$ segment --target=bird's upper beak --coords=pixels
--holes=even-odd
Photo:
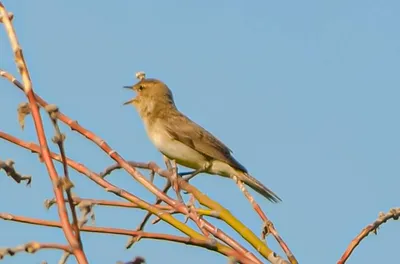
[[[135,100],[137,98],[134,98],[124,103],[123,104],[123,105],[127,105],[132,104]],[[133,90],[133,86],[123,86],[123,88]]]

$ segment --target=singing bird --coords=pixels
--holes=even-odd
[[[232,151],[218,139],[209,132],[191,120],[177,109],[173,98],[173,94],[166,84],[159,80],[144,78],[137,83],[131,86],[123,86],[126,88],[134,90],[138,95],[134,98],[124,103],[124,105],[133,105],[143,121],[147,134],[151,141],[155,146],[163,155],[181,165],[195,170],[194,175],[203,172],[210,174],[226,177],[231,177],[234,175],[240,180],[272,202],[282,201],[276,194],[266,187],[259,181],[250,175],[244,166],[239,163],[232,155]]]

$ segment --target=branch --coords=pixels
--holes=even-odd
[[[166,203],[185,215],[189,215],[192,220],[196,217],[194,212],[189,212],[185,206],[173,200],[159,189],[151,182],[146,179],[141,173],[137,171],[103,140],[90,131],[84,128],[59,111],[58,119],[96,144],[112,158],[124,169],[149,190]],[[196,192],[195,196],[201,204],[205,205],[214,211],[217,211],[221,215],[218,209],[222,209],[224,213],[223,221],[227,222],[230,226],[244,238],[259,252],[272,263],[277,263],[277,258],[281,259],[251,231],[222,206],[209,198],[187,182],[179,178],[179,184],[186,185],[183,189],[191,193]],[[112,192],[153,213],[149,208],[155,209],[155,207],[148,207],[149,205],[135,196],[122,190],[107,182],[101,177],[88,169],[81,164],[74,166],[70,164],[71,160],[68,160],[68,165],[93,180],[107,190]],[[201,219],[203,225],[205,226],[206,230],[243,254],[248,254],[249,252],[237,242],[205,220]],[[148,168],[152,171],[166,178],[170,178],[170,171],[164,171],[154,163],[146,163],[137,164]],[[33,143],[21,145],[21,141],[11,136],[4,133],[0,133],[5,139],[36,152],[32,147]],[[19,88],[22,88],[11,74],[2,74],[2,76],[9,80]],[[48,103],[35,94],[35,97],[39,105],[46,107]],[[182,227],[187,227],[178,221],[177,225],[182,224],[179,229],[176,225],[175,227],[182,232]],[[54,159],[61,161],[60,157],[52,152]],[[256,257],[252,255],[252,260],[255,261]],[[212,208],[205,204],[210,204],[214,207]],[[164,220],[163,217],[159,217]]]
[[[24,181],[28,182],[25,184],[30,185],[31,183],[31,176],[23,176],[15,170],[14,166],[15,162],[12,160],[6,160],[4,163],[1,159],[0,162],[0,169],[3,169],[6,173],[7,175],[11,177],[18,183],[22,182],[20,181]]]
[[[291,264],[298,264],[297,260],[287,245],[283,240],[275,228],[272,222],[268,218],[259,205],[247,190],[243,183],[235,176],[233,176],[233,178],[236,183],[239,187],[242,192],[251,204],[253,208],[257,213],[260,217],[264,223],[264,226],[262,234],[263,239],[265,239],[267,234],[271,233],[279,244],[287,256]]]
[[[55,243],[46,243],[34,242],[30,242],[25,244],[10,248],[0,248],[0,260],[4,258],[7,255],[12,256],[18,253],[23,252],[31,253],[31,254],[35,253],[40,250],[47,249],[54,249],[61,250],[70,254],[74,254],[72,250],[69,246]],[[61,229],[61,224],[60,227]]]
[[[137,237],[137,241],[141,239],[151,239],[171,241],[173,242],[185,244],[193,246],[202,247],[217,252],[226,256],[232,256],[238,259],[243,263],[254,263],[236,252],[232,249],[225,246],[223,250],[220,250],[218,243],[215,239],[197,239],[188,237],[184,237],[166,234],[145,232],[143,231],[134,231],[120,228],[102,227],[84,226],[79,229],[85,232],[108,234],[121,235],[128,236],[132,236]],[[61,228],[61,223],[54,221],[33,218],[21,216],[14,215],[6,213],[0,213],[0,219],[17,222],[41,226],[53,227],[57,228]]]
[[[55,131],[55,135],[52,139],[55,144],[57,144],[60,151],[60,156],[61,154],[64,176],[63,183],[71,213],[73,222],[72,225],[73,228],[80,247],[82,248],[82,243],[79,230],[78,224],[78,220],[75,208],[72,197],[71,188],[72,190],[73,184],[69,177],[68,170],[68,166],[66,160],[65,147],[64,145],[65,135],[61,133],[60,129],[58,125],[57,120],[58,107],[54,105],[47,105],[45,109],[48,113],[53,125]]]
[[[376,234],[379,227],[384,223],[391,219],[396,220],[398,220],[400,216],[400,208],[393,208],[387,213],[380,213],[378,219],[363,229],[356,238],[353,239],[349,245],[339,261],[338,260],[338,264],[344,264],[358,245],[359,245],[362,240],[368,236],[372,232]]]
[[[116,201],[105,200],[97,199],[92,199],[76,197],[72,197],[74,205],[78,205],[83,202],[85,203],[89,203],[93,205],[106,206],[111,207],[132,208],[144,210],[144,209],[130,202]],[[203,208],[192,208],[200,215],[207,216],[215,218],[219,218],[219,212]],[[166,205],[154,204],[157,209],[167,211],[172,214],[180,213],[170,206]],[[49,208],[57,202],[54,198],[52,199],[46,199],[45,204],[46,208]]]
[[[74,234],[71,226],[69,222],[68,216],[64,201],[63,190],[58,181],[59,181],[58,175],[51,158],[40,114],[33,91],[31,79],[29,73],[23,54],[22,49],[18,42],[15,30],[8,16],[8,12],[0,1],[0,15],[2,15],[2,23],[3,23],[10,41],[11,46],[14,53],[15,61],[24,85],[24,91],[29,101],[35,126],[41,149],[40,150],[40,154],[44,161],[53,185],[53,190],[57,199],[58,213],[63,227],[63,231],[68,242],[72,248],[78,263],[83,264],[89,263],[82,248],[82,247]]]
[[[117,195],[158,216],[164,221],[168,223],[189,236],[193,238],[207,240],[204,236],[177,220],[167,213],[159,210],[152,205],[140,199],[132,194],[113,185],[92,171],[91,171],[82,164],[76,162],[68,158],[67,159],[67,165],[84,175],[108,191],[112,192]],[[240,253],[242,256],[246,256],[256,263],[261,263],[257,258],[229,236],[208,222],[203,220],[208,231]],[[30,150],[36,154],[39,150],[39,146],[33,143],[25,142],[13,136],[0,131],[0,137],[8,141]],[[54,153],[49,153],[54,160],[61,162],[61,156]],[[218,250],[225,251],[229,249],[229,248],[219,243],[217,243]],[[195,233],[195,237],[191,235]]]

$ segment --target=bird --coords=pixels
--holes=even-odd
[[[282,201],[275,193],[266,187],[259,181],[248,173],[246,168],[233,157],[232,152],[227,146],[212,134],[179,111],[175,104],[172,92],[166,84],[158,79],[148,78],[142,78],[136,84],[122,87],[136,92],[136,97],[124,103],[124,105],[133,105],[136,109],[143,122],[147,134],[150,140],[157,149],[166,157],[185,167],[194,169],[192,176],[202,173],[206,173],[229,178],[237,177],[238,179],[273,203],[277,203]]]

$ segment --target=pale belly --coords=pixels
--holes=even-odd
[[[159,151],[170,159],[174,160],[179,164],[186,167],[197,169],[204,167],[204,164],[208,163],[207,159],[204,155],[188,146],[178,141],[171,138],[165,131],[161,131],[153,128],[149,135],[150,139]]]

